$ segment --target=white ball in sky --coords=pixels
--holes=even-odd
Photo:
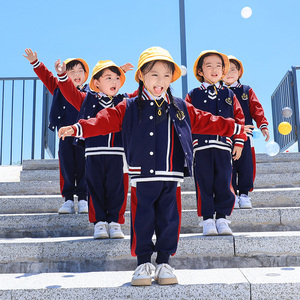
[[[245,7],[241,10],[241,14],[243,18],[249,18],[252,14],[252,9],[249,7]]]
[[[181,67],[181,73],[182,71],[181,75],[184,76],[187,74],[187,70],[186,66],[182,65],[181,65],[180,69]]]

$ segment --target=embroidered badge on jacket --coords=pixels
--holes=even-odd
[[[243,101],[244,100],[248,100],[248,95],[245,93],[243,93],[241,97]]]
[[[231,97],[227,97],[225,100],[226,103],[230,105],[232,105],[232,98]]]

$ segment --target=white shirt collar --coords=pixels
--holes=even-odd
[[[207,90],[208,87],[214,85],[206,82],[203,82],[202,84]],[[217,84],[213,84],[217,87],[215,88],[220,88],[221,85],[220,82],[215,83]]]

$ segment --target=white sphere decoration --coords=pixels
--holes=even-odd
[[[247,18],[251,17],[252,13],[252,9],[249,7],[244,7],[241,11],[241,16],[246,19]]]
[[[181,73],[182,71],[181,75],[184,76],[187,74],[187,70],[186,66],[182,65],[181,65],[180,69],[181,67]]]
[[[293,112],[291,108],[289,107],[285,107],[282,109],[282,113],[283,117],[288,118],[290,118],[292,116]]]

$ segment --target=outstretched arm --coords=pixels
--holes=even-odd
[[[25,51],[26,55],[23,54],[24,57],[31,63],[37,60],[38,59],[37,54],[37,53],[32,51],[30,48],[26,48]]]
[[[124,74],[125,73],[129,71],[133,70],[134,66],[130,63],[127,63],[119,67],[123,70]]]

